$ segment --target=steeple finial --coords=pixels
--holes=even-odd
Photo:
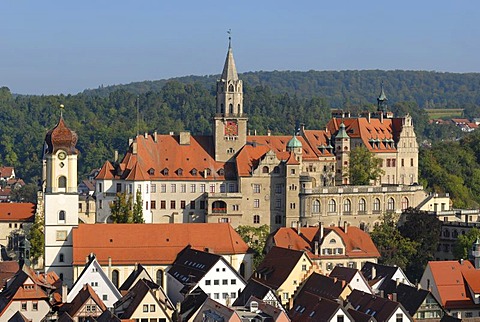
[[[231,46],[231,30],[230,28],[227,32],[229,36],[229,45],[227,55],[225,62],[224,67],[222,74],[221,79],[228,81],[236,81],[238,80],[238,76],[233,56],[233,50]]]
[[[229,29],[228,28],[227,33],[229,36],[228,35],[229,45],[228,47],[230,50],[231,46],[231,29]]]
[[[61,115],[60,114],[61,118],[63,118],[63,111],[65,107],[63,104],[60,104],[59,107]]]

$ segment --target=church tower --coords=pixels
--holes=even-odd
[[[247,118],[243,112],[243,86],[242,81],[238,77],[231,45],[231,40],[229,37],[229,47],[222,74],[221,79],[217,81],[216,96],[216,113],[214,119],[214,130],[215,156],[215,161],[225,162],[229,161],[246,143],[247,129]]]
[[[45,141],[45,148],[43,162],[44,195],[45,255],[45,272],[55,271],[69,287],[73,285],[73,252],[72,229],[78,226],[78,205],[79,199],[77,189],[77,158],[78,152],[75,146],[77,142],[77,135],[67,127],[61,115],[57,125],[46,134]]]

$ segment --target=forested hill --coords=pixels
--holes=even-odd
[[[359,71],[316,71],[300,72],[296,71],[248,72],[239,75],[247,89],[259,86],[268,86],[272,93],[295,95],[301,98],[309,98],[317,96],[327,99],[329,107],[338,108],[348,105],[360,105],[371,104],[379,93],[381,82],[383,82],[389,101],[394,102],[408,101],[417,103],[420,107],[427,108],[464,107],[468,105],[480,105],[480,73],[449,73],[422,71],[402,71],[363,70]],[[198,83],[209,89],[213,87],[220,75],[210,75],[208,76],[188,76],[175,78],[168,80],[148,81],[103,87],[91,90],[85,90],[83,94],[106,96],[120,88],[136,94],[141,94],[151,91],[159,91],[169,81],[174,80],[186,84]]]

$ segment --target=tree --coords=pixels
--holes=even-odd
[[[435,254],[440,237],[441,228],[442,224],[435,214],[429,213],[412,208],[408,208],[402,213],[402,217],[405,221],[399,228],[401,235],[417,243],[416,254],[409,262],[406,269],[406,273],[410,277],[412,281],[420,279],[428,262],[435,259]]]
[[[133,223],[144,223],[143,214],[143,205],[142,201],[141,194],[140,190],[137,190],[136,194],[136,198],[135,203],[133,207]]]
[[[396,265],[405,270],[412,257],[416,255],[418,243],[409,239],[410,238],[403,237],[397,227],[397,219],[393,213],[387,213],[382,216],[382,222],[378,225],[376,225],[370,235],[381,255],[379,262],[386,265]]]
[[[33,262],[37,262],[39,258],[43,257],[44,253],[44,240],[45,242],[44,233],[44,221],[43,216],[36,215],[34,224],[31,226],[29,231],[27,235],[30,242],[30,257]]]
[[[378,158],[365,147],[363,146],[359,146],[350,151],[350,163],[348,169],[348,174],[350,179],[350,183],[354,185],[369,185],[372,180],[374,181],[379,179],[379,178],[384,172],[381,168],[382,160]]]
[[[16,189],[12,190],[10,198],[12,202],[28,202],[36,204],[37,202],[37,197],[38,187],[35,183],[31,183],[23,186],[18,189]]]
[[[131,195],[124,192],[122,193],[117,193],[115,198],[111,205],[110,204],[111,215],[110,217],[112,222],[117,223],[133,223],[132,200]]]
[[[247,245],[255,251],[254,260],[254,268],[258,266],[258,265],[263,259],[265,255],[264,250],[266,243],[267,238],[270,232],[268,225],[263,225],[259,227],[255,227],[243,225],[236,228],[236,230],[242,238],[247,244]]]
[[[475,227],[471,229],[465,234],[460,234],[457,239],[454,246],[453,253],[456,259],[468,259],[472,248],[473,243],[480,237],[480,230]]]

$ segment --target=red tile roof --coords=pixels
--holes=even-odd
[[[5,166],[1,166],[3,167],[0,167],[0,176],[6,178],[10,177],[12,176],[14,171],[14,167]]]
[[[188,245],[195,249],[202,250],[208,249],[212,252],[221,255],[244,254],[250,251],[248,246],[228,223],[184,223],[182,224],[97,224],[93,225],[81,224],[73,230],[73,264],[83,266],[88,255],[93,252],[101,265],[108,265],[109,256],[113,265],[123,265],[139,263],[146,265],[167,265],[173,263],[178,253]]]
[[[345,233],[344,229],[339,227],[324,227],[324,239],[332,230],[339,235],[345,245],[345,255],[314,255],[314,244],[317,239],[318,242],[320,236],[319,227],[302,227],[300,236],[295,228],[281,227],[274,235],[274,242],[277,247],[289,248],[297,250],[305,250],[311,259],[327,258],[337,258],[348,257],[353,258],[380,257],[378,250],[368,234],[357,227],[349,226],[346,233]]]
[[[468,290],[469,287],[474,293],[480,293],[480,270],[476,270],[472,264],[468,261],[465,260],[461,262],[455,261],[432,261],[427,264],[430,269],[439,293],[441,304],[448,309],[462,308],[470,307],[475,305]]]
[[[12,221],[33,222],[34,218],[36,209],[36,205],[32,203],[0,203],[0,221]]]

